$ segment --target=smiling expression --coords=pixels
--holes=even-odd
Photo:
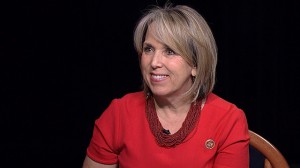
[[[141,58],[141,68],[143,77],[146,83],[154,95],[161,96],[179,96],[185,93],[191,88],[192,84],[192,75],[195,76],[196,74],[196,69],[187,63],[182,56],[179,55],[166,45],[161,43],[157,40],[153,34],[153,29],[154,27],[150,25],[145,37],[145,40],[143,44],[143,50]]]

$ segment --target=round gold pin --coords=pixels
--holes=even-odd
[[[205,144],[206,148],[210,149],[214,148],[215,144],[215,142],[211,139],[207,139],[209,140],[206,140]]]

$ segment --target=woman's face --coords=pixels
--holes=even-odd
[[[189,65],[181,56],[176,53],[166,45],[159,42],[155,39],[153,33],[152,34],[153,27],[149,26],[143,45],[143,52],[141,58],[141,69],[143,77],[146,83],[154,95],[159,96],[168,96],[166,97],[175,96],[179,96],[186,92],[191,87],[192,83],[192,75],[195,76],[196,74],[196,69]]]

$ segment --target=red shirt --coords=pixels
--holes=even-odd
[[[174,147],[169,148],[161,147],[157,144],[155,138],[150,130],[145,111],[145,97],[143,92],[129,93],[120,99],[114,99],[109,106],[95,122],[93,135],[87,150],[87,155],[94,161],[105,164],[119,164],[119,168],[213,168],[249,168],[249,138],[247,121],[244,112],[233,104],[223,99],[212,93],[207,97],[206,102],[202,110],[197,124],[195,128],[187,137],[184,142]],[[208,148],[210,144],[214,144],[212,148]]]

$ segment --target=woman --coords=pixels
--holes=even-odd
[[[210,29],[206,22],[198,12],[188,6],[180,5],[174,7],[169,4],[164,7],[154,7],[143,16],[137,24],[134,34],[134,45],[139,57],[141,70],[143,78],[143,91],[128,94],[119,99],[114,99],[109,106],[96,121],[92,138],[87,149],[87,155],[83,164],[83,168],[99,168],[110,167],[133,168],[163,168],[167,167],[178,168],[186,167],[191,168],[249,168],[249,159],[248,150],[249,140],[247,120],[244,112],[233,104],[212,93],[215,82],[215,75],[217,60],[217,50],[214,38]]]

